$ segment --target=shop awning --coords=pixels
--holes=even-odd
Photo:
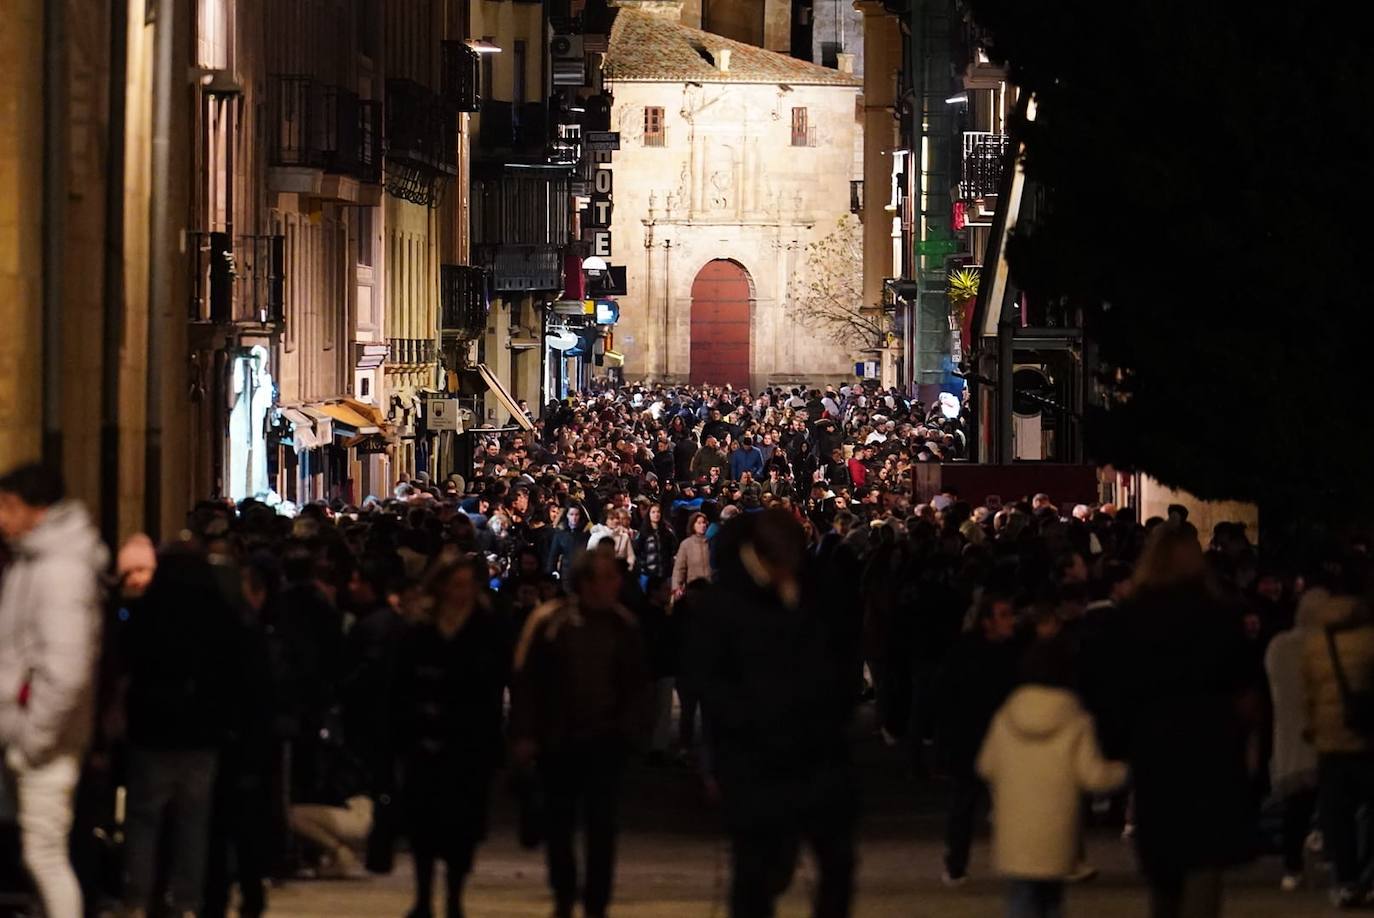
[[[329,415],[320,410],[319,406],[309,405],[304,405],[299,408],[300,412],[313,421],[316,440],[316,446],[322,446],[332,442],[334,419]]]
[[[282,407],[279,413],[291,424],[293,435],[294,447],[297,452],[317,448],[323,443],[316,431],[314,421],[300,409],[291,407]]]
[[[368,434],[380,432],[380,426],[371,418],[354,406],[361,403],[352,402],[334,402],[318,404],[310,406],[331,418],[337,423],[351,428],[359,434]]]
[[[510,415],[513,421],[523,429],[527,431],[534,429],[533,424],[519,408],[516,402],[494,374],[489,369],[486,365],[478,363],[476,367],[484,382],[497,401]]]

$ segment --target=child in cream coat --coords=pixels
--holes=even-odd
[[[993,867],[1009,879],[1009,918],[1059,918],[1063,915],[1064,878],[1072,872],[1078,857],[1084,793],[1107,793],[1126,783],[1127,771],[1125,764],[1104,760],[1097,743],[1093,721],[1070,687],[1070,662],[1062,642],[1052,638],[1033,645],[1023,665],[1025,680],[1009,697],[993,719],[977,761],[978,774],[989,784],[993,806]]]

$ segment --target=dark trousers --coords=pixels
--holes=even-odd
[[[699,699],[697,695],[689,691],[684,691],[679,681],[676,687],[679,703],[679,718],[678,731],[679,745],[684,749],[689,749],[694,742],[696,721],[699,704]]]
[[[447,891],[447,918],[460,918],[463,914],[462,897],[467,878],[474,864],[476,841],[466,835],[461,834],[435,848],[426,843],[412,844],[415,869],[416,905],[412,915],[428,915],[432,906],[432,891],[436,860],[444,860]]]
[[[1337,885],[1351,887],[1358,883],[1370,859],[1369,851],[1360,852],[1361,837],[1368,837],[1367,826],[1360,823],[1367,818],[1368,808],[1374,804],[1374,753],[1340,753],[1320,755],[1318,763],[1319,806],[1325,851],[1334,869],[1334,880]]]
[[[986,785],[971,770],[959,769],[953,778],[946,824],[945,849],[945,868],[950,877],[959,878],[967,873],[976,815],[980,803],[987,795]]]
[[[150,908],[158,864],[158,852],[164,820],[170,818],[170,837],[165,841],[169,855],[168,888],[174,910],[199,913],[202,902],[217,755],[213,750],[164,750],[131,746],[129,755],[128,810],[126,833],[126,901],[133,907]]]
[[[1059,881],[1044,881],[1018,878],[1010,880],[1008,886],[1008,918],[1063,918],[1064,883]]]
[[[1149,879],[1150,918],[1217,918],[1221,915],[1223,900],[1223,871],[1219,868],[1198,868],[1167,876],[1156,876]]]
[[[1303,872],[1305,863],[1304,851],[1306,840],[1312,828],[1312,820],[1315,807],[1317,794],[1315,790],[1307,790],[1294,793],[1283,799],[1282,826],[1282,855],[1285,874],[1296,875]]]
[[[568,743],[544,756],[540,769],[545,788],[546,806],[546,853],[549,881],[554,896],[557,915],[570,914],[578,898],[578,868],[573,839],[580,821],[584,831],[586,851],[584,884],[581,897],[587,917],[604,915],[611,899],[613,880],[617,826],[617,806],[625,757],[623,746],[619,741],[585,741]]]
[[[246,774],[233,767],[221,771],[216,783],[214,810],[210,828],[206,874],[204,917],[223,918],[228,912],[231,888],[236,881],[240,891],[239,915],[243,918],[257,918],[266,912],[266,880],[270,872],[272,844],[272,791],[269,774]]]
[[[775,913],[775,900],[790,885],[803,839],[810,846],[816,859],[819,875],[813,907],[813,918],[849,918],[854,889],[855,849],[853,821],[847,815],[819,820],[804,831],[772,830],[765,829],[736,832],[732,837],[733,871],[731,893],[731,918],[771,918]]]

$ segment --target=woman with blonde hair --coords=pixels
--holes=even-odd
[[[1252,853],[1256,814],[1246,753],[1254,725],[1255,693],[1239,618],[1220,601],[1208,581],[1208,571],[1195,529],[1185,523],[1166,523],[1152,533],[1133,577],[1130,594],[1116,619],[1114,680],[1126,754],[1134,777],[1137,855],[1149,885],[1152,918],[1205,918],[1221,914],[1223,870],[1247,860]]]

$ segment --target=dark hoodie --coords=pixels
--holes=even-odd
[[[177,547],[163,551],[152,584],[128,627],[127,644],[129,666],[128,725],[130,739],[140,746],[167,749],[215,749],[225,741],[236,718],[234,680],[244,658],[246,643],[234,612],[221,593],[211,564],[201,555],[188,548]]]
[[[713,742],[726,819],[732,830],[781,825],[823,811],[849,811],[853,793],[846,730],[854,701],[842,654],[837,652],[833,626],[816,600],[819,592],[803,578],[798,605],[789,606],[772,589],[758,584],[740,559],[741,547],[754,542],[759,526],[797,526],[782,510],[741,515],[722,528],[719,579],[702,594],[685,638],[683,682],[700,696]]]

